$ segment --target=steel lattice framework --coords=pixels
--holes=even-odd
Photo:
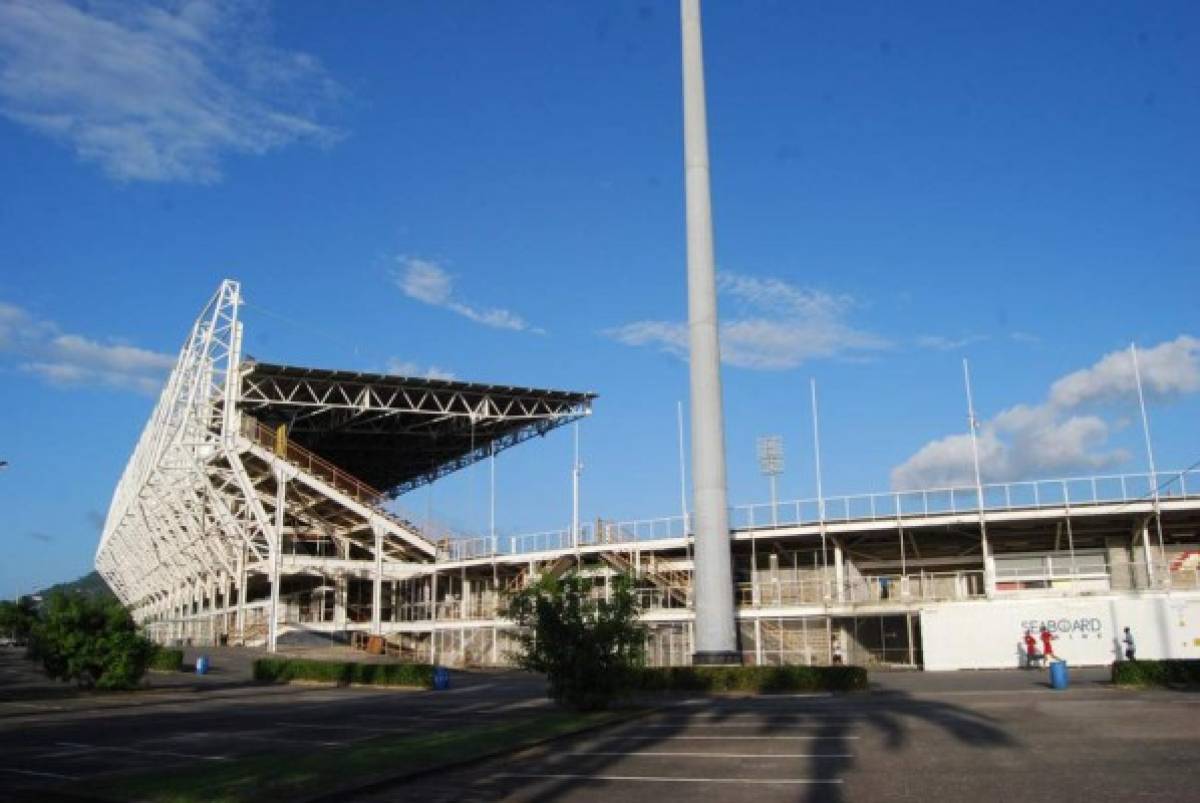
[[[240,285],[226,279],[195,321],[157,404],[116,487],[95,559],[96,568],[138,619],[146,620],[165,610],[179,611],[205,599],[245,605],[249,576],[269,577],[271,606],[278,602],[283,548],[288,541],[316,535],[336,543],[340,554],[369,566],[378,598],[381,578],[413,572],[436,558],[438,548],[414,525],[383,508],[386,499],[589,413],[593,395],[262,364],[241,359]]]

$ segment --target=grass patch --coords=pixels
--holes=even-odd
[[[743,667],[701,666],[694,667],[643,668],[633,673],[632,682],[636,690],[650,691],[782,693],[797,692],[839,692],[865,690],[869,684],[865,668],[854,666],[773,666]]]
[[[161,647],[157,647],[151,658],[147,668],[151,671],[170,672],[177,672],[182,670],[184,654],[182,650],[172,649],[168,649]]]
[[[180,769],[90,781],[84,786],[66,786],[63,791],[75,791],[114,800],[136,800],[154,803],[241,803],[245,801],[288,801],[333,792],[352,784],[361,785],[372,780],[398,776],[520,748],[534,743],[625,718],[629,715],[611,712],[584,714],[557,711],[521,720],[446,731],[427,735],[381,736],[348,747],[286,753],[270,753],[222,762],[207,762]]]
[[[1142,660],[1113,662],[1111,678],[1115,685],[1143,687],[1150,686],[1173,687],[1193,687],[1200,686],[1200,660],[1193,659],[1185,660]]]
[[[255,661],[253,665],[254,680],[282,683],[297,681],[329,682],[344,686],[351,684],[418,687],[427,689],[433,687],[434,667],[429,664],[380,664],[280,658],[263,658]]]

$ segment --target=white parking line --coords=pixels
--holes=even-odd
[[[281,727],[313,729],[320,730],[346,730],[377,733],[392,734],[405,733],[409,731],[403,728],[387,728],[365,727],[349,723],[345,725],[328,725],[304,723],[286,722],[275,722],[274,724]]]
[[[572,751],[565,754],[572,756],[612,756],[635,757],[641,756],[654,757],[718,758],[737,759],[781,759],[804,758],[853,758],[853,753],[796,753],[762,754],[726,753],[658,751]]]
[[[713,783],[763,785],[841,784],[843,779],[740,779],[718,778],[682,778],[658,776],[630,776],[575,774],[497,773],[495,777],[613,782],[701,783]]]
[[[78,780],[77,776],[66,775],[57,773],[36,771],[13,768],[0,768],[0,771],[42,777],[47,777],[65,780]]]
[[[90,751],[124,752],[144,755],[219,761],[228,760],[229,756],[213,756],[167,751],[145,750],[136,748],[119,746],[101,746],[70,742],[57,742],[57,746],[72,748],[75,753]]]
[[[341,741],[311,741],[300,738],[293,738],[275,737],[250,733],[232,732],[224,735],[224,738],[239,740],[266,742],[302,747],[316,745],[316,746],[335,747],[345,746],[349,742]]]
[[[815,729],[829,727],[825,724],[811,723],[777,723],[762,722],[741,724],[727,723],[711,723],[645,724],[633,725],[631,728],[651,730],[678,730],[682,728],[705,729],[732,728],[746,729],[755,728],[770,729],[774,731],[779,731],[795,729]]]
[[[669,741],[680,740],[719,740],[723,741],[740,740],[808,740],[812,741],[827,740],[856,740],[861,737],[854,735],[773,735],[762,736],[744,735],[724,735],[716,736],[696,735],[674,735],[664,738]],[[634,739],[641,738],[659,740],[665,737],[653,736],[639,737],[635,734],[631,734],[626,737]]]

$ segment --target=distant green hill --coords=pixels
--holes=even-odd
[[[95,597],[104,597],[115,598],[115,596],[102,578],[95,570],[74,581],[60,583],[35,593],[44,596],[57,592],[62,592],[70,594],[77,593]]]

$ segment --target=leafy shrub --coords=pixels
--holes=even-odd
[[[146,671],[154,651],[154,645],[138,634],[134,623],[123,606],[115,600],[89,597],[84,595],[55,593],[46,600],[41,618],[32,627],[30,646],[31,656],[41,660],[46,672],[51,678],[76,682],[79,686],[106,689],[127,689],[136,686]]]
[[[169,649],[161,647],[156,647],[149,664],[147,668],[154,671],[171,672],[177,672],[182,670],[183,666],[183,650]]]
[[[280,658],[263,658],[255,661],[253,667],[254,678],[260,681],[284,683],[299,680],[335,683],[339,685],[360,684],[433,688],[434,666],[427,664],[380,664]]]
[[[633,681],[637,688],[647,691],[736,692],[769,693],[834,691],[839,692],[862,690],[867,689],[867,673],[864,668],[853,666],[703,666],[690,667],[643,668],[636,672]]]
[[[623,574],[614,579],[607,600],[592,598],[593,582],[572,573],[561,578],[545,575],[536,583],[514,594],[508,601],[508,616],[522,628],[517,662],[523,669],[546,673],[549,697],[578,710],[604,709],[615,696],[629,689],[633,672],[643,661],[645,632],[638,620],[638,604],[631,579]]]
[[[1151,660],[1121,661],[1112,663],[1112,683],[1120,685],[1143,686],[1200,686],[1200,660],[1177,660]]]

